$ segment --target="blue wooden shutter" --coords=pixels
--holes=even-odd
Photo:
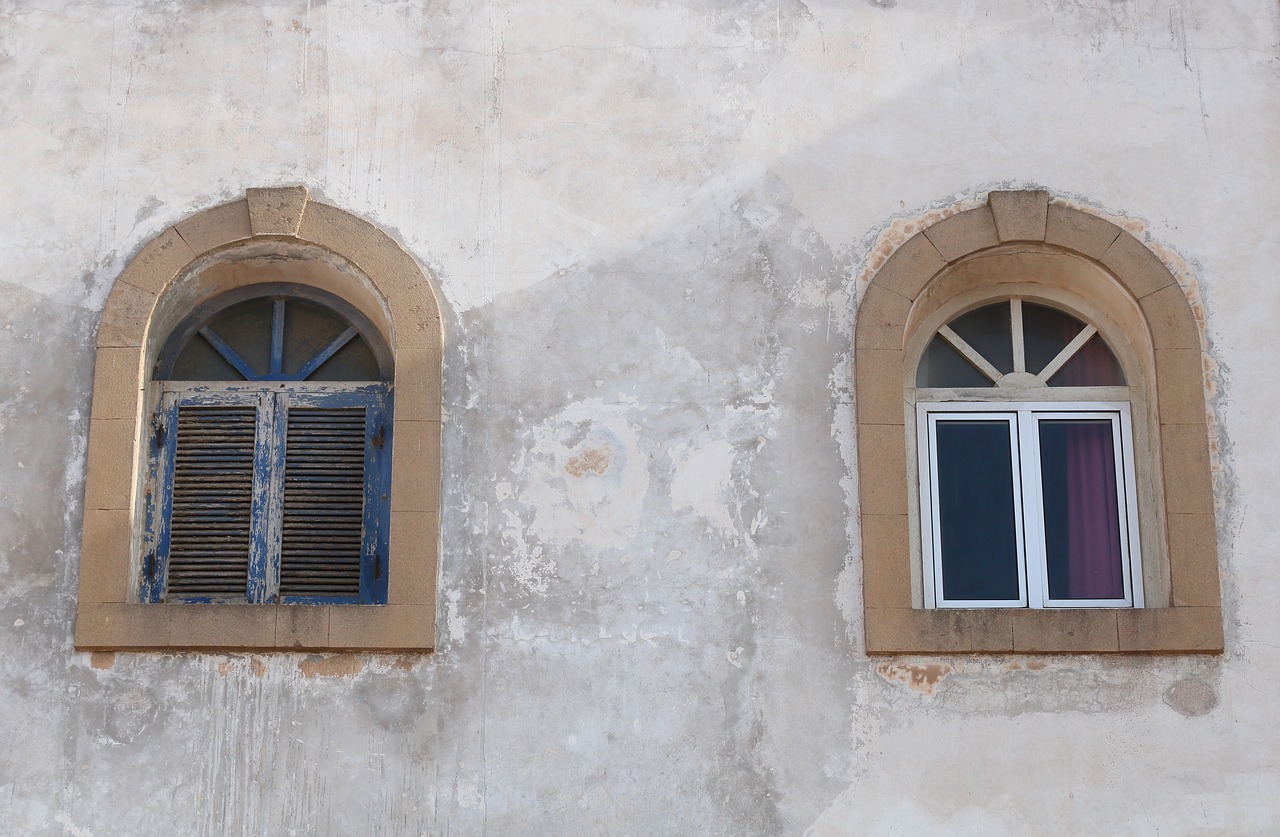
[[[193,391],[166,394],[158,417],[151,449],[153,502],[148,508],[148,548],[144,548],[141,599],[148,602],[385,603],[387,586],[386,548],[389,524],[389,394],[382,384],[343,389],[271,392],[255,389]]]
[[[281,507],[278,585],[280,599],[285,602],[386,603],[386,544],[389,513],[389,428],[386,416],[386,388],[378,384],[351,392],[281,393],[283,476]]]
[[[366,408],[359,406],[338,408],[294,407],[287,411],[279,573],[279,594],[286,599],[321,597],[360,598],[365,510],[365,466]]]
[[[258,412],[256,404],[205,406],[173,403],[168,410],[168,437],[163,440],[168,456],[166,504],[159,548],[160,567],[151,567],[152,575],[163,572],[164,578],[153,578],[152,600],[167,598],[182,600],[244,600],[251,547],[255,462],[255,447]]]

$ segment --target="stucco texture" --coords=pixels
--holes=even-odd
[[[1280,234],[1280,7],[1272,0],[748,0],[653,2],[79,2],[8,0],[0,5],[0,833],[44,835],[303,834],[1244,834],[1280,828],[1280,745],[1274,689],[1280,677],[1280,582],[1271,511],[1280,506],[1276,443]],[[978,205],[991,189],[1039,188],[1122,226],[1157,253],[1204,311],[1226,653],[1200,656],[960,656],[867,658],[863,641],[851,353],[856,307],[876,260],[939,211]],[[444,312],[444,364],[439,617],[433,655],[79,653],[72,648],[95,328],[111,286],[131,256],[167,226],[258,187],[294,185],[387,231],[423,264]]]

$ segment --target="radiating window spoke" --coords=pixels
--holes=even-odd
[[[922,357],[917,376],[918,388],[966,388],[996,386],[1006,390],[1046,386],[1057,387],[1124,386],[1126,381],[1118,361],[1096,328],[1063,311],[1038,303],[1029,302],[1016,298],[981,307],[956,317],[938,329]]]

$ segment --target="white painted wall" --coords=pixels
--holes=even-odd
[[[1280,575],[1271,510],[1280,507],[1276,319],[1280,306],[1280,6],[1272,0],[686,0],[674,2],[71,2],[0,2],[0,832],[18,834],[461,834],[1266,833],[1280,829],[1280,752],[1274,684],[1280,676]],[[872,660],[863,655],[849,358],[857,282],[876,237],[893,223],[1000,188],[1034,186],[1121,217],[1166,258],[1189,269],[1205,301],[1222,469],[1217,478],[1227,650],[1220,658],[955,657]],[[295,184],[392,232],[435,274],[447,320],[440,650],[428,659],[124,654],[94,659],[71,648],[93,336],[106,295],[124,262],[163,227],[254,186]]]

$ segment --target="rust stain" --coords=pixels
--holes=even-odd
[[[409,656],[402,656],[396,658],[392,664],[393,669],[401,671],[408,671],[413,670],[421,659]]]
[[[564,468],[570,475],[580,478],[589,473],[602,474],[607,470],[610,462],[610,455],[608,447],[589,448],[570,458]]]
[[[1028,660],[1026,663],[1026,668],[1031,671],[1041,671],[1048,667],[1048,663],[1043,660]]]
[[[891,663],[882,663],[876,666],[876,673],[887,682],[899,684],[927,696],[934,696],[937,685],[954,670],[952,666],[944,664],[915,665]]]
[[[91,667],[97,670],[108,670],[114,666],[116,658],[116,653],[108,651],[106,652],[91,652],[90,663]]]
[[[363,662],[353,655],[344,654],[331,656],[311,655],[299,662],[299,669],[303,676],[310,678],[319,677],[337,677],[354,676],[360,673],[363,667]]]
[[[261,660],[255,657],[251,661],[251,668],[255,677],[263,677],[266,673],[266,666]]]
[[[218,675],[225,677],[232,673],[235,667],[234,662],[227,660],[219,663],[216,668]]]

